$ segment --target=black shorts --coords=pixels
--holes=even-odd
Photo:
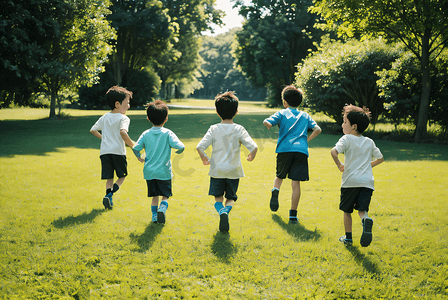
[[[171,179],[169,180],[162,180],[155,179],[151,180],[147,180],[148,193],[148,197],[163,196],[167,197],[168,198],[172,196],[172,190]]]
[[[296,181],[309,181],[308,158],[307,154],[296,152],[286,152],[284,153],[277,153],[277,161],[276,176],[281,179],[285,179],[287,175],[289,179]]]
[[[117,177],[120,178],[128,176],[127,167],[127,161],[125,155],[105,154],[100,156],[102,167],[102,172],[101,179],[105,180],[114,178],[114,170]]]
[[[227,199],[236,201],[237,197],[236,193],[238,189],[239,181],[239,179],[216,178],[211,177],[210,182],[209,195],[216,196],[214,197],[219,197],[224,196],[224,192],[225,194],[225,198]]]
[[[347,213],[352,213],[354,209],[360,211],[364,211],[368,212],[371,199],[373,193],[373,189],[361,187],[359,188],[341,188],[341,192],[339,209]]]

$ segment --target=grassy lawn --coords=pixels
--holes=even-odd
[[[150,200],[146,196],[146,185],[142,175],[142,166],[128,149],[129,176],[114,198],[115,208],[106,212],[101,204],[106,182],[100,180],[99,140],[88,132],[102,111],[66,111],[72,118],[65,120],[45,120],[49,110],[0,110],[0,297],[4,299],[192,299],[406,299],[411,298],[448,299],[448,242],[446,234],[448,230],[448,146],[442,145],[414,144],[377,140],[386,161],[374,169],[376,191],[373,196],[370,215],[374,220],[372,244],[365,249],[358,244],[362,228],[354,213],[354,247],[346,248],[337,240],[343,234],[342,213],[338,210],[341,175],[331,159],[330,150],[340,136],[323,133],[310,143],[310,181],[302,184],[302,196],[299,207],[299,225],[288,225],[287,220],[291,193],[290,182],[286,179],[280,193],[280,210],[273,214],[269,208],[270,191],[275,173],[276,129],[266,130],[261,123],[273,111],[254,104],[248,104],[248,109],[242,107],[234,122],[244,125],[259,146],[259,152],[253,162],[242,161],[246,177],[241,179],[236,205],[230,214],[230,234],[221,234],[218,230],[219,218],[213,206],[213,197],[208,196],[208,167],[202,165],[195,147],[210,125],[221,121],[213,111],[172,109],[166,127],[172,129],[186,145],[186,150],[182,155],[173,154],[173,192],[165,225],[151,224]],[[131,122],[129,135],[134,141],[150,125],[142,111],[129,111]]]

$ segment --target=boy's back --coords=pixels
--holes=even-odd
[[[344,171],[342,175],[342,188],[357,187],[364,187],[374,189],[374,181],[371,163],[373,158],[381,158],[382,156],[381,152],[376,146],[373,140],[364,136],[357,136],[350,134],[346,134],[338,141],[334,148],[340,153],[345,154],[344,163]]]
[[[100,150],[100,155],[107,154],[126,155],[125,143],[119,132],[123,129],[127,131],[129,130],[130,119],[126,115],[119,113],[114,113],[108,112],[99,119],[93,126],[90,130],[97,130],[102,132],[102,136]]]
[[[199,150],[204,151],[212,144],[212,155],[210,161],[210,169],[209,176],[217,178],[225,178],[234,179],[244,177],[244,174],[241,163],[241,150],[240,143],[244,145],[251,153],[257,146],[243,126],[234,123],[232,124],[219,123],[211,126],[197,147]]]
[[[277,144],[276,153],[293,152],[299,152],[309,155],[308,150],[307,133],[309,129],[313,129],[317,124],[308,113],[299,110],[294,108],[287,108],[279,111],[266,119],[272,126],[279,125],[279,136]]]
[[[171,148],[178,149],[185,149],[184,145],[172,131],[166,128],[155,126],[142,133],[133,149],[140,151],[145,149],[145,153],[144,178],[147,180],[155,179],[166,180],[171,179],[172,175],[171,160]]]

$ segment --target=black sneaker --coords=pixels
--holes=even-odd
[[[363,232],[360,241],[360,243],[362,247],[366,247],[369,246],[372,240],[372,235],[373,219],[369,218],[365,218],[362,220],[363,228]]]
[[[297,217],[293,217],[291,218],[290,216],[289,220],[289,224],[298,224],[299,222],[298,218]]]
[[[107,209],[112,209],[113,205],[112,198],[112,193],[110,193],[106,195],[103,199],[103,204],[106,210]]]
[[[228,214],[224,212],[220,214],[220,220],[219,227],[219,231],[223,232],[227,232],[229,231],[229,227]]]
[[[270,201],[270,207],[271,211],[276,212],[278,210],[279,206],[278,198],[279,192],[279,190],[274,190],[271,192],[272,194]]]

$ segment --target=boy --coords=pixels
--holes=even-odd
[[[321,133],[321,129],[311,117],[308,113],[296,109],[302,102],[303,96],[303,92],[292,84],[284,88],[281,95],[284,108],[263,121],[263,123],[269,130],[272,126],[279,125],[279,135],[276,148],[277,158],[276,177],[274,181],[274,186],[271,192],[270,207],[271,211],[277,211],[279,207],[278,197],[280,188],[287,175],[292,181],[291,208],[289,212],[289,224],[298,224],[297,210],[301,194],[300,185],[300,181],[309,181],[308,158],[308,142],[313,139]],[[307,133],[310,129],[313,131],[308,138]]]
[[[374,179],[372,171],[372,167],[376,166],[384,161],[383,155],[372,140],[361,135],[369,126],[370,113],[368,109],[364,109],[352,105],[344,106],[343,115],[344,113],[342,126],[344,135],[339,140],[331,151],[331,155],[339,170],[343,172],[342,179],[340,202],[339,208],[344,212],[344,226],[346,234],[338,240],[347,245],[352,245],[353,241],[352,236],[352,219],[351,214],[354,209],[358,210],[358,214],[362,220],[363,232],[360,240],[361,246],[366,247],[372,242],[372,234],[373,220],[368,215],[369,206],[374,188]],[[345,153],[345,165],[340,162],[338,158],[339,153]]]
[[[146,112],[148,121],[152,123],[153,127],[143,132],[134,146],[133,151],[140,162],[144,163],[143,171],[145,180],[147,181],[148,197],[152,197],[151,209],[152,215],[152,222],[157,223],[164,224],[166,211],[168,207],[168,198],[172,196],[172,185],[171,148],[178,149],[177,153],[181,153],[186,149],[184,145],[172,131],[163,127],[168,119],[168,107],[162,100],[157,100],[148,105]],[[140,152],[145,149],[145,159],[142,159]],[[159,196],[163,196],[159,208]]]
[[[127,175],[127,170],[126,151],[125,144],[132,148],[133,142],[128,135],[130,120],[125,114],[130,107],[130,101],[133,93],[122,87],[114,86],[107,91],[106,96],[106,100],[112,111],[105,114],[93,125],[90,131],[93,135],[101,139],[100,156],[102,167],[102,172],[101,179],[106,180],[106,194],[103,198],[103,204],[106,209],[112,209],[113,205],[112,196],[120,187],[123,183]],[[118,178],[114,184],[114,170]]]
[[[241,161],[240,152],[242,143],[248,149],[250,153],[247,158],[248,161],[253,161],[258,150],[257,146],[243,126],[234,123],[233,119],[238,110],[238,99],[233,92],[226,92],[215,97],[215,103],[216,111],[222,120],[222,122],[211,126],[203,138],[197,146],[197,150],[201,158],[204,165],[210,165],[209,177],[211,176],[210,180],[209,195],[216,197],[214,206],[220,217],[219,230],[222,232],[229,232],[229,227],[228,215],[237,199],[237,191],[239,182],[239,178],[244,177]],[[212,144],[212,153],[210,161],[204,151]],[[226,200],[224,203],[224,196]]]

